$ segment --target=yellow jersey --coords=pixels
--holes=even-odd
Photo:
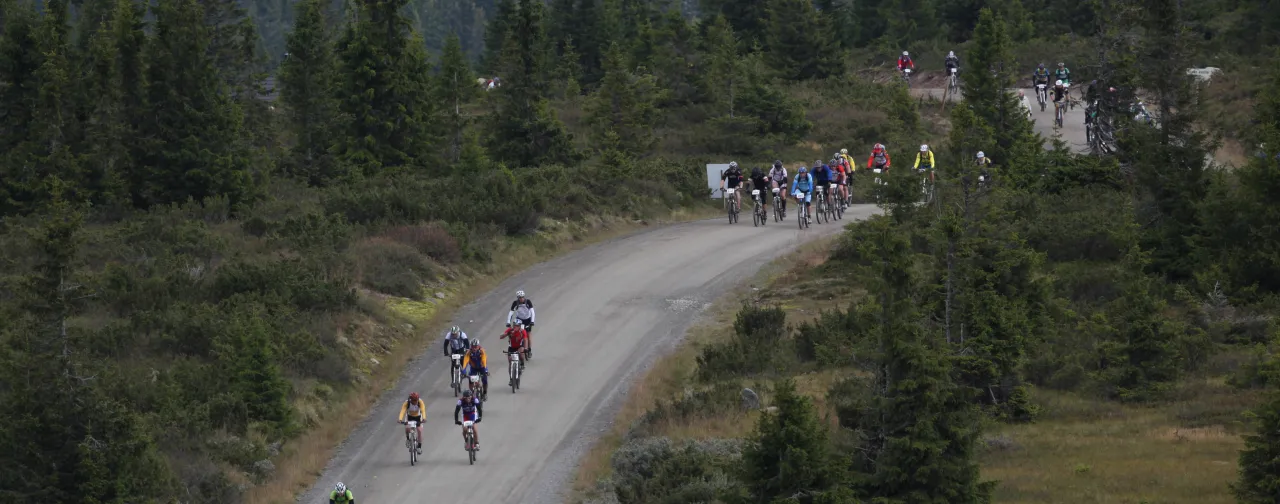
[[[398,421],[404,422],[409,417],[417,417],[421,421],[425,421],[425,403],[420,397],[415,404],[411,401],[407,400],[402,403],[402,407],[399,414]]]

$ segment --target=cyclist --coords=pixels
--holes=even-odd
[[[479,451],[478,428],[476,424],[480,423],[482,415],[482,401],[478,398],[473,396],[471,390],[464,390],[462,396],[456,404],[454,416],[456,425],[462,425],[462,421],[470,421],[474,422],[472,426],[474,436],[474,448]],[[466,437],[466,433],[464,428],[463,433],[464,443]],[[458,417],[461,412],[461,419]]]
[[[839,192],[835,197],[839,197],[839,202],[842,208],[846,208],[845,203],[847,196],[847,186],[849,179],[850,166],[846,159],[837,152],[829,163],[833,169],[835,182]]]
[[[752,168],[751,173],[750,180],[753,190],[760,190],[760,204],[767,209],[767,205],[769,198],[769,192],[770,186],[767,175],[758,166]]]
[[[468,377],[479,374],[481,376],[483,395],[487,396],[488,380],[487,355],[480,343],[478,339],[473,339],[470,349],[464,357],[463,362],[463,375]]]
[[[339,482],[331,493],[329,500],[330,504],[355,504],[355,500],[352,492],[348,489],[344,483]]]
[[[867,164],[867,169],[881,169],[883,174],[887,175],[891,162],[890,158],[883,144],[876,143],[873,147],[871,155],[868,159]],[[881,183],[881,178],[878,176],[874,179],[877,184]]]
[[[1044,63],[1040,63],[1037,69],[1033,73],[1032,78],[1034,87],[1043,83],[1047,88],[1050,80],[1050,75],[1048,71],[1045,67]],[[1037,95],[1039,99],[1038,88],[1037,90]]]
[[[898,58],[897,62],[897,66],[900,73],[907,68],[914,70],[914,63],[909,55],[909,51],[903,51],[902,55]]]
[[[773,188],[779,188],[785,192],[787,186],[788,176],[785,168],[780,160],[775,160],[773,165],[768,174],[768,180],[770,180]],[[787,200],[786,199],[786,193],[781,196],[781,209],[785,214]]]
[[[508,339],[509,343],[508,352],[513,353],[522,351],[527,353],[529,340],[528,333],[521,324],[513,327],[509,326],[500,337],[500,339]]]
[[[839,157],[843,159],[848,166],[850,175],[852,175],[856,168],[855,164],[853,162],[853,158],[849,155],[847,147],[840,150],[840,155]]]
[[[935,156],[927,144],[920,145],[920,152],[917,154],[914,167],[923,175],[927,170],[931,183],[934,179]]]
[[[822,191],[827,197],[828,204],[830,204],[831,195],[827,191],[832,179],[832,171],[829,166],[824,163],[820,160],[816,160],[810,174],[813,178],[816,191]]]
[[[1055,81],[1052,96],[1052,100],[1055,105],[1061,104],[1064,108],[1067,104],[1066,101],[1068,98],[1068,94],[1066,84],[1061,80]]]
[[[443,344],[443,351],[445,356],[448,357],[455,354],[460,355],[466,352],[470,345],[469,337],[457,326],[453,326],[450,330],[446,331]]]
[[[722,173],[721,190],[724,191],[726,184],[731,189],[735,189],[742,185],[744,181],[743,174],[735,160],[730,165],[729,169]],[[734,195],[735,201],[739,208],[741,208],[740,191],[736,191]]]
[[[802,212],[803,212],[807,204],[811,203],[814,186],[814,182],[806,167],[802,165],[799,169],[794,181],[792,182],[791,193],[795,197]],[[811,217],[806,213],[805,215],[806,221],[810,221]],[[801,197],[803,193],[803,200]]]
[[[947,76],[950,76],[952,72],[952,69],[956,69],[958,74],[959,58],[955,55],[954,51],[950,51],[944,60]]]
[[[1065,67],[1065,63],[1059,61],[1057,68],[1054,72],[1055,79],[1063,81],[1069,89],[1070,83],[1070,70]]]
[[[976,163],[979,168],[979,184],[989,180],[989,168],[991,167],[992,161],[986,157],[984,152],[978,151],[976,155]]]
[[[518,290],[516,294],[517,298],[512,303],[507,319],[507,325],[510,327],[514,319],[524,326],[529,335],[528,342],[528,354],[531,359],[531,336],[532,328],[535,324],[535,313],[533,305],[530,299],[526,298],[524,290]]]
[[[408,440],[410,431],[407,422],[412,421],[417,421],[417,449],[419,454],[421,454],[422,425],[424,421],[425,413],[425,404],[417,392],[411,392],[408,397],[407,401],[403,403],[398,417],[398,423],[406,424],[405,435]]]

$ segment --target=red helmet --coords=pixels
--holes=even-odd
[[[420,399],[419,393],[415,392],[411,392],[408,398],[412,401],[416,401]]]

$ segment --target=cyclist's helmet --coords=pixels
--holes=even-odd
[[[803,165],[799,167],[798,172],[800,174],[807,174],[808,172],[807,168]]]
[[[902,56],[905,57],[909,57],[909,52],[907,51],[903,51]]]
[[[883,151],[885,147],[880,143],[876,143],[873,147],[873,152],[879,151]]]
[[[753,178],[762,178],[763,174],[761,168],[757,167],[753,167],[752,169],[752,173],[751,173]]]
[[[461,331],[459,326],[452,326],[450,330],[450,333],[456,335],[460,333]]]
[[[347,489],[346,485],[342,482],[338,482],[335,486],[335,491],[339,493],[344,493]]]
[[[840,151],[841,154],[846,154],[847,156],[848,150],[847,148],[842,148]]]
[[[1054,85],[1060,87],[1064,85],[1064,82],[1061,80],[1057,80]]]
[[[823,165],[823,164],[822,160],[818,159],[814,161],[814,167],[815,169]]]
[[[516,294],[518,298],[522,298],[525,297],[525,292],[522,290],[518,290]]]
[[[976,157],[977,159],[981,159],[985,157],[985,153],[981,151],[978,151]]]
[[[729,165],[730,169],[737,169],[738,167],[738,163],[737,165],[736,161],[731,161],[731,163]]]
[[[1059,68],[1063,68],[1065,65],[1065,63],[1063,62],[1059,62],[1058,65]]]
[[[415,392],[411,392],[409,395],[409,400],[412,401],[416,401],[420,399],[420,397],[419,393]]]
[[[469,399],[472,397],[472,393],[470,389],[465,389],[462,394],[463,399]]]
[[[776,168],[782,168],[783,164],[780,160],[775,160],[773,164],[773,167]]]
[[[949,57],[954,58],[955,56],[955,55],[954,51],[949,51],[948,56]]]
[[[922,144],[920,147],[920,152],[928,152],[929,148],[927,144]]]
[[[1043,63],[1039,63],[1038,68],[1039,70],[1043,70],[1045,68],[1045,64]]]
[[[834,166],[838,164],[836,159],[834,158],[833,158],[828,162],[828,164]]]

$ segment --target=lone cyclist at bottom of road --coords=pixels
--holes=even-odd
[[[425,404],[417,392],[411,392],[408,397],[407,401],[403,403],[399,414],[397,418],[398,422],[406,425],[405,434],[408,441],[410,429],[408,422],[413,421],[417,422],[416,426],[417,434],[417,444],[416,448],[419,454],[421,454],[422,424],[423,426],[425,415]]]
[[[462,363],[463,369],[463,376],[469,377],[477,374],[481,376],[482,384],[482,395],[487,397],[488,381],[487,355],[480,343],[478,339],[473,339],[471,346]]]
[[[330,493],[329,504],[355,504],[354,494],[348,489],[344,483],[340,482],[336,484],[335,489]]]
[[[474,436],[474,447],[478,452],[479,448],[478,428],[477,424],[481,421],[482,413],[482,401],[478,398],[474,396],[470,390],[465,390],[462,396],[457,402],[455,408],[454,417],[456,425],[462,425],[463,421],[473,421],[472,429]],[[464,427],[462,434],[465,443],[466,436],[466,432]],[[459,417],[461,413],[461,420]]]
[[[531,338],[532,328],[535,324],[535,318],[536,314],[531,300],[525,297],[525,292],[519,289],[516,293],[517,298],[512,303],[507,319],[508,328],[513,324],[513,320],[518,322],[523,325],[528,333],[528,345],[527,354],[531,359]]]
[[[788,175],[783,163],[779,160],[775,160],[773,166],[767,174],[773,188],[778,188],[783,193],[780,198],[782,211],[785,215],[787,199],[785,193],[787,189]]]
[[[528,348],[528,333],[520,323],[516,325],[508,327],[500,337],[500,339],[507,339],[509,342],[508,353],[524,352],[527,356]],[[523,370],[525,362],[521,361],[521,369]]]
[[[811,217],[805,210],[812,199],[812,192],[814,188],[814,182],[806,167],[800,166],[791,187],[791,193],[796,199],[801,212],[804,213],[806,221],[811,221]]]
[[[729,169],[722,173],[721,190],[724,191],[726,186],[730,189],[736,189],[744,185],[744,175],[735,160],[730,162]],[[734,196],[738,208],[741,208],[741,196],[740,191],[735,191]]]

